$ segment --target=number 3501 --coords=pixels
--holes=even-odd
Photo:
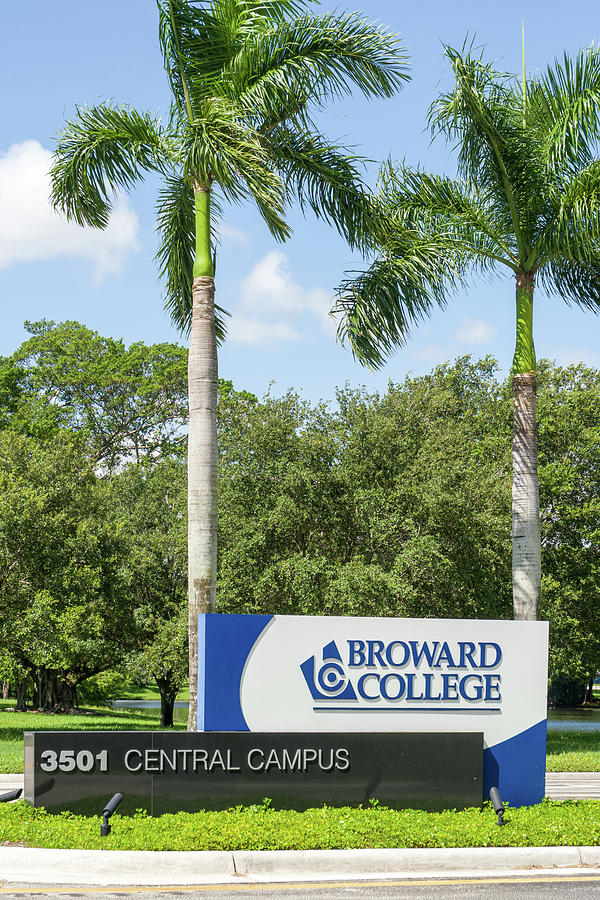
[[[73,750],[63,750],[59,751],[47,750],[41,753],[40,768],[45,772],[54,772],[58,769],[63,772],[90,772],[96,769],[102,772],[108,772],[108,750],[103,750],[95,754],[88,750],[81,750],[77,752]]]

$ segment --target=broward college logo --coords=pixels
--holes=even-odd
[[[414,641],[348,640],[346,663],[335,641],[327,643],[321,651],[321,662],[315,654],[303,662],[300,667],[313,701],[348,701],[338,709],[356,710],[390,707],[401,708],[403,701],[411,704],[410,708],[437,709],[431,703],[443,704],[444,709],[457,711],[476,710],[499,713],[501,707],[489,705],[501,702],[501,675],[499,669],[502,659],[502,648],[495,642],[445,641]],[[330,702],[324,707],[314,707],[321,710],[333,708]]]
[[[357,700],[357,696],[342,666],[342,658],[334,640],[322,649],[322,664],[317,671],[315,656],[310,657],[300,666],[312,696],[314,700],[343,699]]]

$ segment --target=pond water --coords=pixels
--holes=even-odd
[[[574,708],[562,708],[548,710],[548,730],[555,731],[600,731],[600,709]],[[112,700],[111,707],[117,709],[129,709],[143,711],[150,715],[160,716],[160,702],[156,700]],[[174,716],[174,721],[185,722],[187,719],[188,701],[175,701]]]
[[[126,700],[119,699],[111,701],[111,707],[115,709],[126,709],[149,710],[160,709],[160,700],[146,700],[136,699]],[[188,709],[188,701],[182,701],[176,700],[174,706],[177,709]]]
[[[548,730],[557,731],[600,731],[600,709],[576,708],[557,708],[548,711]]]

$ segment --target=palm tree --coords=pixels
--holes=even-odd
[[[373,197],[369,245],[374,258],[366,271],[351,273],[340,287],[337,304],[342,339],[347,337],[356,356],[366,364],[379,367],[390,350],[406,341],[410,327],[430,314],[436,305],[443,307],[470,275],[512,272],[516,290],[516,346],[512,368],[514,399],[512,523],[514,618],[538,618],[541,573],[536,420],[536,361],[532,331],[534,286],[597,313],[600,308],[600,161],[594,156],[600,131],[600,53],[594,48],[556,62],[540,77],[521,80],[494,70],[469,48],[445,48],[456,79],[452,90],[439,96],[430,109],[429,122],[434,134],[441,133],[458,147],[458,178],[434,175],[401,163],[382,166],[378,193]]]
[[[361,233],[364,208],[360,201],[358,160],[318,132],[311,117],[329,98],[348,94],[354,85],[367,96],[391,96],[408,76],[397,38],[354,13],[314,16],[305,9],[309,0],[158,0],[161,48],[172,92],[171,114],[164,127],[154,116],[107,103],[79,110],[60,136],[52,172],[53,204],[77,222],[102,228],[107,225],[112,197],[118,189],[128,189],[147,172],[158,172],[165,178],[158,205],[160,243],[157,258],[166,283],[166,305],[179,328],[190,333],[189,372],[188,499],[188,571],[190,670],[189,730],[197,729],[198,613],[214,612],[216,583],[217,447],[216,437],[217,341],[225,335],[223,312],[214,302],[214,216],[220,198],[233,203],[253,199],[275,239],[286,239],[291,231],[285,219],[285,207],[294,196],[351,238]]]

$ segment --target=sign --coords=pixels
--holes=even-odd
[[[295,734],[136,732],[47,732],[25,733],[25,797],[31,804],[86,814],[99,814],[112,793],[121,792],[124,798],[118,812],[132,813],[141,807],[154,815],[175,811],[226,808],[239,804],[261,804],[266,796],[278,807],[302,809],[327,805],[338,806],[367,804],[374,798],[383,805],[397,808],[410,807],[433,810],[480,805],[482,794],[482,733],[400,734]]]
[[[503,799],[516,806],[539,802],[544,796],[545,769],[548,623],[480,620],[221,615],[212,614],[199,617],[198,727],[201,731],[359,733],[483,732],[484,739],[483,795],[487,797],[491,786],[498,786]]]

